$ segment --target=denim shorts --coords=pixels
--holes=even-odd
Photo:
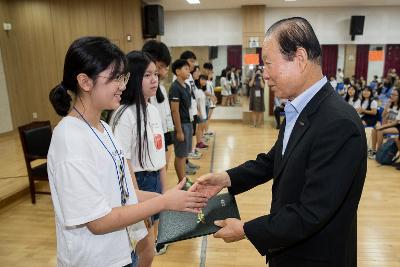
[[[135,174],[138,186],[140,190],[145,191],[151,192],[162,193],[162,189],[160,177],[160,171],[142,171],[140,172],[135,172]],[[159,214],[156,214],[152,216],[152,218],[153,222],[159,218]]]
[[[132,251],[131,255],[132,263],[125,266],[123,267],[137,267],[138,265],[138,257],[136,253],[134,252],[136,251]]]
[[[176,132],[174,132],[174,146],[175,156],[180,158],[184,158],[187,157],[189,152],[191,152],[192,148],[192,135],[193,131],[192,124],[190,123],[182,123],[181,126],[183,131],[184,137],[184,141],[182,142],[178,141],[176,137]]]

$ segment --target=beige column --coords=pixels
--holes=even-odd
[[[356,55],[357,49],[356,45],[351,44],[347,44],[346,46],[345,44],[345,51],[344,70],[344,77],[348,77],[351,78],[351,76],[355,74],[356,62]]]

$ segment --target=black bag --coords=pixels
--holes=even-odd
[[[398,150],[395,140],[391,138],[386,141],[378,150],[375,158],[377,162],[383,165],[392,165],[396,160],[395,156]]]

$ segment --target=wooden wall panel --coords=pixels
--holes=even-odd
[[[351,76],[355,74],[356,60],[357,45],[348,44],[346,45],[345,46],[345,53],[344,72],[344,77],[353,77]]]
[[[261,46],[265,35],[265,5],[252,5],[250,6],[241,6],[242,22],[242,36],[243,40],[242,42],[243,48],[249,48],[249,37],[258,37],[260,46]]]
[[[1,31],[0,36],[0,42],[3,58],[14,128],[33,120],[32,113],[36,112],[39,120],[50,119],[54,125],[60,118],[56,115],[48,99],[49,91],[57,84],[61,82],[65,54],[72,41],[80,37],[89,35],[94,36],[106,36],[119,46],[125,52],[135,49],[140,49],[143,43],[141,24],[141,0],[118,0],[114,1],[102,0],[39,0],[35,1],[23,0],[0,0],[0,15],[1,21],[11,21],[13,30],[8,33]],[[132,41],[128,42],[126,38],[127,34],[132,34]]]

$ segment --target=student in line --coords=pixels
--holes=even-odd
[[[176,76],[176,78],[171,85],[169,92],[169,97],[171,108],[172,117],[175,125],[174,145],[175,159],[174,164],[178,179],[180,181],[184,180],[185,174],[186,161],[191,149],[191,145],[193,130],[190,116],[190,109],[192,104],[191,99],[190,87],[184,82],[190,75],[190,70],[188,60],[178,59],[172,65],[172,71]]]
[[[187,50],[180,55],[180,59],[186,60],[189,65],[190,73],[189,77],[184,82],[189,85],[191,96],[191,102],[190,115],[193,126],[193,136],[195,136],[197,126],[197,121],[196,117],[198,113],[197,106],[196,94],[195,93],[196,89],[193,76],[192,75],[196,69],[196,62],[197,58],[194,52]],[[190,175],[195,174],[197,170],[200,166],[192,163],[188,159],[200,159],[202,155],[196,148],[193,148],[193,137],[191,137],[190,144],[190,150],[186,164],[185,171],[186,169],[186,174]]]
[[[119,143],[114,137],[110,127],[100,119],[101,112],[119,107],[121,97],[129,78],[129,74],[126,70],[126,60],[122,51],[107,39],[102,37],[82,37],[71,44],[65,57],[63,81],[51,90],[49,98],[56,112],[63,117],[54,129],[47,159],[49,181],[55,214],[57,241],[57,256],[58,266],[102,266],[107,267],[136,266],[135,245],[147,232],[142,221],[150,216],[165,210],[175,210],[197,212],[196,208],[203,207],[205,199],[199,194],[182,190],[185,180],[176,187],[162,195],[134,189],[125,156]],[[73,106],[71,110],[72,96],[74,96]]]
[[[168,169],[169,160],[171,155],[171,147],[173,143],[172,137],[174,130],[174,126],[173,122],[169,103],[168,99],[168,95],[164,85],[163,86],[163,81],[167,78],[168,74],[169,66],[171,62],[171,58],[170,53],[167,46],[163,43],[156,40],[150,40],[145,43],[142,49],[142,51],[149,53],[150,55],[155,61],[159,77],[159,88],[157,89],[156,96],[150,98],[150,102],[155,106],[156,106],[160,114],[164,133],[165,144],[166,158],[166,169]]]
[[[165,192],[166,186],[166,166],[164,133],[160,116],[156,107],[149,102],[150,98],[155,96],[158,88],[158,72],[155,63],[146,52],[138,51],[133,51],[127,54],[128,63],[127,70],[131,73],[132,77],[127,84],[127,87],[121,95],[121,106],[112,113],[110,124],[117,139],[121,145],[128,162],[129,167],[135,187],[141,190],[151,192],[161,193]],[[139,242],[137,248],[140,266],[151,266],[154,255],[154,246],[158,223],[158,213],[150,219],[148,226],[149,233],[146,238]]]
[[[226,69],[223,69],[221,73],[220,80],[221,89],[222,101],[221,105],[224,106],[230,106],[231,92],[231,85],[227,78],[227,74],[228,76]]]
[[[206,89],[207,77],[204,75],[200,75],[196,81],[195,79],[196,89],[197,87],[196,96],[198,107],[198,111],[199,111],[197,128],[196,135],[197,144],[196,142],[196,148],[201,149],[208,149],[208,145],[204,143],[206,140],[204,136],[205,124],[207,120],[206,107],[206,97],[205,93]]]
[[[208,136],[213,136],[213,133],[209,130],[209,126],[212,115],[217,103],[217,98],[216,98],[214,90],[213,77],[214,72],[213,71],[213,64],[208,62],[203,64],[203,71],[207,78],[206,90],[204,93],[206,94],[207,98],[206,107],[207,119],[205,127],[205,135]]]

